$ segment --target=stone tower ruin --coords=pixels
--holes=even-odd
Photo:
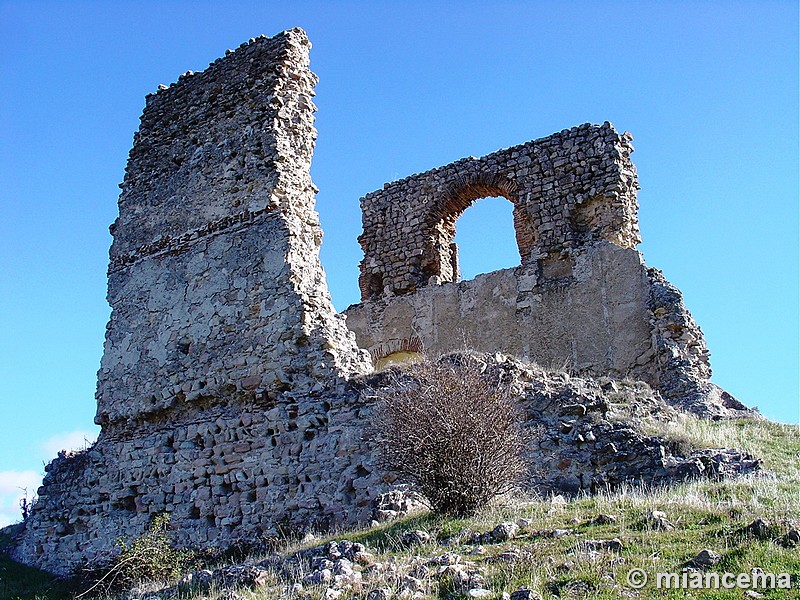
[[[318,256],[322,235],[314,205],[316,189],[308,174],[316,135],[313,124],[315,75],[309,70],[309,42],[303,30],[293,29],[271,38],[252,39],[199,73],[187,73],[148,97],[126,169],[110,253],[108,299],[112,309],[97,386],[98,442],[83,452],[61,455],[50,464],[15,554],[20,560],[56,573],[70,573],[79,563],[101,563],[109,558],[117,538],[141,536],[155,515],[170,513],[179,546],[229,546],[238,540],[258,541],[283,526],[303,528],[349,525],[370,520],[378,499],[393,480],[376,470],[363,434],[371,403],[354,382],[372,370],[372,362],[400,350],[426,350],[434,355],[468,346],[483,352],[503,352],[543,364],[564,364],[580,374],[635,378],[646,382],[675,405],[713,416],[741,406],[709,381],[708,353],[700,331],[684,307],[679,292],[643,262],[638,250],[636,172],[630,160],[631,138],[607,124],[581,126],[476,159],[470,158],[395,182],[363,198],[361,302],[341,316],[334,311]],[[453,238],[456,219],[475,199],[497,195],[512,202],[521,265],[461,283]],[[570,475],[578,489],[589,488],[600,479]],[[552,435],[539,454],[557,462]],[[664,473],[663,453],[652,447],[647,455]],[[592,447],[573,469],[589,469]]]
[[[180,527],[181,544],[226,544],[243,536],[261,536],[282,521],[354,522],[369,517],[367,484],[354,490],[360,458],[360,437],[352,432],[358,403],[344,401],[347,378],[371,369],[368,354],[358,349],[341,316],[334,311],[318,256],[322,235],[314,208],[315,188],[308,173],[315,140],[313,90],[317,78],[308,68],[309,41],[297,28],[273,37],[252,40],[197,74],[185,73],[178,82],[148,97],[125,174],[110,254],[108,299],[112,309],[98,381],[96,422],[103,427],[97,443],[85,454],[51,463],[20,554],[49,570],[65,573],[79,560],[101,559],[120,535],[140,535],[154,514],[169,512]]]

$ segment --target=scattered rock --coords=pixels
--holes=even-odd
[[[213,579],[213,575],[212,571],[205,569],[197,571],[188,574],[178,581],[178,588],[190,587],[194,587],[202,591],[206,590],[211,584]]]
[[[585,581],[579,580],[568,582],[563,585],[562,590],[568,597],[581,598],[585,598],[592,590],[590,584]]]
[[[230,589],[239,587],[256,588],[262,588],[266,586],[270,578],[269,571],[261,567],[248,565],[234,565],[215,570],[212,576],[212,582],[221,587]]]
[[[488,589],[482,588],[472,588],[467,591],[467,597],[473,599],[487,598],[492,595],[492,591]]]
[[[516,523],[509,521],[508,522],[504,522],[496,526],[492,531],[492,539],[497,542],[502,542],[512,540],[519,528]]]
[[[611,515],[600,513],[593,519],[592,523],[596,525],[603,525],[612,524],[617,521],[617,516]]]
[[[719,563],[722,559],[722,555],[710,549],[704,549],[688,562],[690,565],[701,569],[706,569]]]
[[[417,578],[411,576],[407,576],[403,578],[401,584],[401,588],[409,590],[413,592],[422,591],[426,590],[425,589],[425,585],[423,581]]]
[[[323,600],[337,600],[344,594],[344,590],[338,589],[332,587],[328,587],[322,596]]]
[[[434,557],[426,563],[433,566],[444,566],[453,565],[457,564],[461,562],[461,556],[455,553],[447,552],[447,553]]]
[[[387,587],[382,587],[370,591],[367,595],[367,600],[391,600],[393,593],[391,589]]]
[[[329,583],[333,581],[333,574],[331,569],[326,568],[322,569],[316,570],[304,577],[303,581],[308,584],[315,585]]]
[[[415,530],[411,531],[407,531],[402,534],[399,539],[400,542],[403,546],[408,547],[424,544],[431,542],[432,537],[428,532],[421,530]]]
[[[471,588],[486,588],[486,583],[485,578],[477,571],[470,571],[469,586]]]
[[[772,529],[769,522],[759,518],[757,518],[742,530],[746,533],[760,540],[767,540],[772,539]]]
[[[314,570],[321,570],[325,569],[332,570],[334,567],[335,562],[326,557],[314,557],[311,562],[311,568]]]
[[[656,510],[652,510],[647,515],[645,519],[646,524],[652,529],[666,531],[674,529],[674,525],[668,521],[666,513]]]
[[[439,569],[438,576],[440,580],[450,580],[455,587],[460,588],[465,588],[468,584],[471,576],[463,565],[458,564],[445,566]]]
[[[487,558],[487,562],[493,562],[512,563],[519,562],[522,557],[521,553],[517,549],[513,549],[501,553],[492,557]]]
[[[538,592],[525,588],[520,588],[512,593],[509,600],[542,600],[542,596]]]
[[[786,534],[782,536],[779,540],[780,545],[785,547],[792,548],[796,547],[800,545],[800,531],[795,528],[789,530]]]
[[[555,528],[557,529],[545,529],[536,531],[531,534],[533,537],[556,538],[562,537],[571,533],[570,530]]]
[[[327,552],[327,556],[332,560],[337,560],[343,556],[344,552],[339,549],[339,545],[336,541],[331,541],[328,545]]]
[[[354,562],[364,567],[368,567],[374,564],[375,560],[374,555],[368,552],[362,551],[357,551],[359,552],[354,552],[352,557]]]
[[[345,558],[343,558],[336,561],[333,570],[334,574],[341,575],[352,575],[354,572],[353,567],[353,563]]]
[[[584,540],[575,546],[574,551],[578,551],[589,552],[593,551],[598,552],[602,551],[621,552],[623,548],[623,544],[619,538],[614,538],[607,540]]]
[[[571,560],[567,560],[556,567],[556,570],[564,572],[568,572],[573,570],[576,566],[575,562]]]
[[[529,528],[533,523],[534,521],[532,519],[524,518],[518,518],[516,521],[516,525],[517,525],[519,529],[525,530]]]

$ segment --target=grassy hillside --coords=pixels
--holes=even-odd
[[[682,416],[678,422],[662,427],[658,434],[698,446],[744,449],[764,459],[763,471],[731,481],[700,481],[647,491],[635,488],[575,499],[509,498],[471,519],[450,519],[422,512],[385,524],[282,545],[278,552],[269,556],[253,556],[242,563],[251,567],[225,570],[218,564],[213,572],[195,572],[191,582],[143,582],[131,597],[142,598],[159,589],[158,597],[249,599],[285,598],[339,600],[351,598],[502,598],[515,592],[514,600],[528,598],[676,598],[738,599],[743,597],[800,598],[800,549],[789,532],[800,527],[800,436],[798,428],[766,422],[710,422]],[[752,573],[753,569],[791,574],[792,590],[694,590],[656,589],[654,579],[657,572],[678,573],[703,549],[711,550],[712,565],[694,565],[702,573]],[[70,587],[43,574],[0,558],[0,598],[70,598]],[[639,591],[626,583],[630,569],[643,569],[650,582]],[[758,517],[767,523],[760,528],[747,529]],[[99,589],[85,597],[101,595]],[[244,586],[231,585],[237,578]]]

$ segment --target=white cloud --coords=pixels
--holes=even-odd
[[[42,475],[34,471],[0,471],[0,527],[16,522],[21,520],[20,500],[27,494],[29,501],[34,496],[42,480]]]
[[[80,450],[86,448],[94,442],[97,436],[96,432],[79,430],[70,432],[54,435],[41,444],[41,446],[47,457],[47,461],[52,460],[62,450]]]
[[[27,494],[28,501],[35,497],[38,488],[41,484],[43,475],[33,470],[23,470],[21,471],[0,471],[0,527],[16,522],[21,520],[20,500]],[[40,444],[40,448],[47,462],[55,458],[60,450],[79,450],[87,447],[93,443],[97,436],[96,432],[78,430],[55,435],[49,438]]]

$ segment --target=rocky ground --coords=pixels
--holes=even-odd
[[[472,519],[439,517],[423,510],[361,529],[279,542],[272,551],[193,565],[171,581],[128,582],[128,589],[101,584],[82,597],[109,597],[146,600],[168,598],[246,600],[279,598],[289,600],[480,598],[519,600],[539,598],[800,598],[800,435],[797,428],[763,421],[711,422],[683,418],[680,431],[698,447],[712,445],[738,448],[763,458],[763,469],[730,479],[708,478],[646,490],[625,485],[613,492],[573,497],[505,498]],[[660,572],[684,574],[788,574],[792,589],[665,590],[655,588],[654,577]],[[88,589],[85,581],[81,590],[3,559],[0,563],[0,598],[67,598]],[[638,590],[628,577],[639,568],[650,580]]]

